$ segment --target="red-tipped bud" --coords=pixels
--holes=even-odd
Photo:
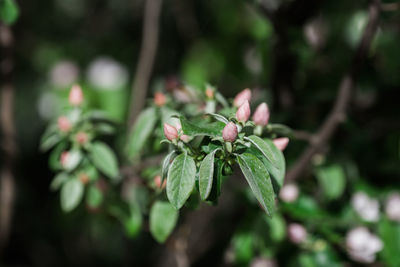
[[[281,138],[277,138],[273,140],[273,142],[278,149],[282,151],[286,148],[289,142],[289,139],[287,137],[283,137]]]
[[[236,140],[238,132],[236,124],[232,122],[229,122],[224,128],[222,134],[224,141],[229,142],[233,142]]]
[[[288,236],[290,240],[291,241],[296,244],[300,244],[306,241],[307,237],[307,233],[306,229],[302,225],[295,223],[291,223],[288,227]]]
[[[166,101],[166,96],[161,92],[156,92],[154,95],[154,101],[155,105],[156,105],[160,107],[165,105]]]
[[[89,139],[87,134],[84,132],[78,132],[76,135],[76,139],[77,143],[81,144],[81,145],[85,144],[88,140]]]
[[[270,115],[269,109],[267,104],[265,103],[261,103],[257,108],[254,114],[253,115],[253,120],[256,125],[265,126],[268,124]]]
[[[213,99],[214,97],[214,90],[208,87],[207,86],[205,93],[208,99]]]
[[[247,88],[248,89],[246,89],[242,91],[238,94],[236,96],[234,100],[234,106],[239,107],[243,104],[246,100],[250,102],[251,98],[251,90]]]
[[[69,97],[69,103],[73,106],[77,106],[81,105],[84,99],[82,90],[80,86],[78,85],[73,85],[70,92]]]
[[[72,126],[70,121],[67,117],[63,116],[62,116],[60,117],[59,117],[57,122],[59,130],[64,133],[70,131],[70,130]]]
[[[61,165],[64,169],[67,166],[69,158],[69,152],[65,151],[61,153],[60,160]]]
[[[237,120],[244,123],[245,122],[249,119],[251,111],[250,110],[250,106],[248,101],[246,99],[241,106],[239,108],[236,113],[236,116]]]
[[[177,139],[178,137],[178,133],[177,129],[173,126],[169,124],[165,123],[164,124],[164,134],[167,139],[171,141]]]
[[[157,175],[159,176],[154,177],[154,183],[157,188],[164,189],[166,185],[166,181],[165,179],[161,185],[161,176]]]

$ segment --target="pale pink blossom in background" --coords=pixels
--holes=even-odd
[[[369,232],[369,230],[365,227],[357,227],[352,229],[347,233],[346,238],[346,246],[349,256],[354,260],[363,263],[371,263],[375,261],[376,257],[376,253],[382,250],[383,244],[381,240],[375,235]]]
[[[253,120],[256,125],[265,126],[268,124],[270,115],[269,109],[267,104],[266,103],[262,103],[257,107],[255,112],[253,115]]]
[[[306,241],[307,237],[307,232],[303,225],[295,223],[291,223],[288,227],[288,234],[289,240],[296,244],[300,244]]]
[[[299,190],[297,185],[293,184],[287,184],[282,187],[280,191],[279,196],[281,199],[282,200],[286,202],[292,202],[296,201],[299,195]]]
[[[289,142],[289,138],[285,137],[280,137],[282,138],[277,138],[273,140],[273,142],[278,149],[282,151],[286,148]]]
[[[388,198],[386,201],[385,208],[385,212],[388,218],[391,220],[398,222],[400,222],[400,194],[398,193],[392,193]]]
[[[239,107],[247,100],[249,103],[251,99],[251,90],[247,88],[248,89],[245,89],[238,94],[236,96],[234,100],[234,105],[235,107]]]
[[[353,195],[351,200],[351,204],[353,208],[360,217],[364,220],[370,222],[375,222],[379,220],[380,216],[379,207],[379,203],[377,199],[371,198],[365,193],[363,192],[358,192]]]
[[[81,105],[84,99],[82,89],[79,85],[73,85],[70,91],[69,96],[69,103],[73,106],[77,106]]]

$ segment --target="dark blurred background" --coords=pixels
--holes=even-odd
[[[53,174],[47,167],[48,155],[38,152],[39,139],[47,122],[60,112],[71,84],[79,82],[83,85],[93,106],[104,109],[119,122],[125,121],[128,101],[140,52],[144,7],[144,1],[138,0],[41,0],[37,1],[18,1],[21,16],[13,27],[15,56],[14,82],[16,90],[15,109],[18,152],[16,166],[16,196],[9,240],[2,253],[0,266],[132,266],[149,266],[163,251],[146,230],[135,240],[128,239],[119,223],[101,214],[91,214],[83,207],[66,215],[60,210],[59,194],[48,191]],[[246,87],[255,88],[257,96],[268,101],[272,111],[272,121],[286,124],[295,129],[315,131],[331,108],[342,77],[347,71],[368,17],[368,1],[242,0],[164,0],[162,5],[158,46],[149,88],[149,95],[169,81],[177,79],[199,87],[208,82],[216,86],[229,98]],[[378,188],[398,187],[400,142],[400,112],[398,104],[400,80],[400,16],[398,2],[384,0],[379,29],[360,73],[348,117],[331,142],[328,159],[346,163],[369,184]],[[224,248],[230,239],[228,234],[215,248],[213,253],[204,254],[198,265],[223,262]],[[292,163],[307,144],[301,141],[293,141],[286,152],[288,166]]]

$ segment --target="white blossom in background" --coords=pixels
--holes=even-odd
[[[380,216],[379,207],[379,203],[377,199],[371,198],[365,193],[363,192],[358,192],[353,195],[351,200],[351,204],[353,208],[360,217],[364,220],[370,222],[375,222],[379,220]]]
[[[346,246],[349,256],[355,261],[363,263],[371,263],[375,261],[376,257],[376,253],[382,250],[383,244],[381,240],[375,235],[369,232],[369,230],[365,227],[356,227],[349,231],[346,236]]]
[[[286,202],[292,202],[296,201],[299,195],[299,190],[296,184],[287,184],[282,187],[279,194],[280,199]]]
[[[388,198],[386,202],[385,208],[385,212],[388,218],[391,220],[398,222],[400,222],[400,194],[398,193],[392,193]]]
[[[99,57],[92,62],[89,66],[87,72],[87,79],[92,86],[97,89],[104,90],[112,90],[119,89],[125,87],[128,83],[129,77],[128,70],[118,62],[111,58],[107,57]]]
[[[274,260],[261,257],[257,257],[253,259],[250,264],[250,267],[276,267],[278,266],[276,262]]]
[[[303,225],[295,223],[292,223],[288,225],[288,236],[290,241],[296,244],[300,244],[306,241],[307,237],[307,232]]]
[[[66,61],[60,61],[54,65],[51,69],[49,74],[49,78],[51,82],[51,84],[57,88],[63,88],[68,87],[77,82],[77,81],[79,77],[79,68],[74,62],[65,60]]]

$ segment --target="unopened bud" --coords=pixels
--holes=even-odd
[[[261,103],[257,108],[253,116],[253,120],[256,125],[265,126],[268,124],[270,115],[269,109],[267,104],[265,103]]]
[[[237,120],[244,123],[245,122],[249,119],[251,111],[250,110],[250,106],[248,101],[246,99],[241,106],[239,108],[236,113],[236,116]]]
[[[293,202],[297,199],[299,194],[299,190],[297,186],[294,184],[288,184],[283,186],[279,194],[279,195],[281,199],[282,200],[286,202]]]
[[[186,143],[190,140],[190,137],[188,135],[182,134],[180,137],[181,140]]]
[[[89,139],[87,134],[84,132],[78,132],[76,135],[76,139],[77,143],[81,144],[81,145],[85,144],[88,140]]]
[[[177,129],[173,126],[169,124],[165,123],[164,124],[164,134],[167,139],[171,141],[174,140],[175,140],[179,137]]]
[[[208,99],[213,99],[214,97],[214,90],[208,87],[207,86],[205,93]]]
[[[64,116],[60,116],[62,117],[59,117],[57,122],[59,130],[62,132],[68,132],[71,128],[72,127],[71,124],[70,120],[66,117]]]
[[[300,244],[306,241],[307,237],[307,232],[305,228],[300,224],[295,223],[291,223],[288,227],[288,236],[291,242],[295,243],[296,244]]]
[[[232,122],[229,122],[224,128],[222,134],[224,141],[229,142],[234,142],[236,139],[238,132],[236,124]]]
[[[70,92],[69,97],[69,103],[73,106],[78,106],[82,103],[84,98],[83,97],[83,93],[81,87],[78,85],[73,85]]]
[[[286,148],[289,142],[289,139],[287,137],[283,137],[281,138],[277,138],[273,140],[273,142],[278,149],[282,151]]]
[[[161,185],[161,176],[157,175],[159,176],[154,177],[154,184],[155,184],[157,188],[164,189],[166,185],[166,181],[165,179]]]
[[[160,107],[165,105],[166,101],[166,96],[161,92],[156,92],[154,95],[154,101],[155,105],[156,105]]]
[[[90,178],[86,173],[82,173],[80,174],[79,175],[79,179],[81,183],[85,185],[89,183],[90,179]]]
[[[242,91],[238,94],[236,96],[234,100],[234,106],[236,107],[240,107],[246,100],[250,102],[251,98],[251,90],[247,88],[248,89],[246,89]]]

